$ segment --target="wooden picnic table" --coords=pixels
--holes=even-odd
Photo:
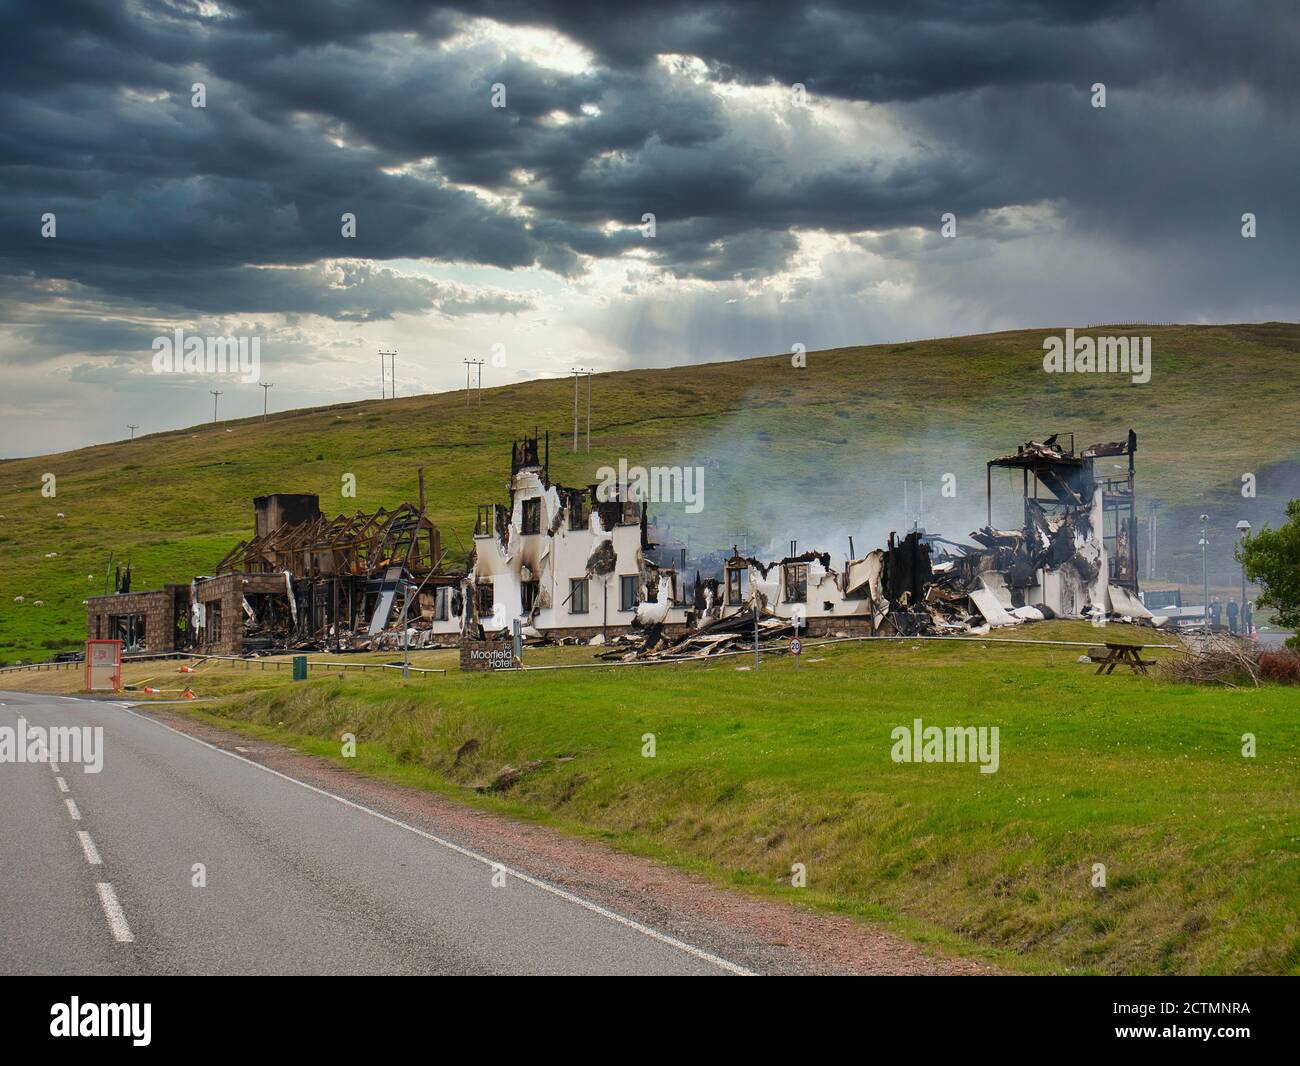
[[[1118,665],[1128,665],[1134,673],[1147,674],[1147,667],[1155,664],[1154,660],[1143,660],[1140,655],[1141,649],[1139,645],[1105,642],[1106,653],[1099,658],[1090,656],[1094,661],[1099,663],[1096,674],[1111,674]]]

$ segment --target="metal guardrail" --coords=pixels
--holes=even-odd
[[[62,662],[48,661],[37,663],[15,665],[0,667],[0,674],[22,671],[39,670],[52,670],[73,669],[84,670],[86,664],[84,659]],[[171,652],[123,656],[123,663],[185,658],[190,657],[185,653]]]
[[[292,668],[293,663],[292,658],[282,659],[247,658],[232,656],[198,655],[185,656],[200,662],[209,661],[244,663],[247,669],[251,669],[254,664],[259,664],[263,672],[269,664],[277,670],[285,667]],[[307,663],[308,669],[347,669],[367,671],[372,670],[403,670],[402,664],[384,663],[354,663],[313,661],[309,659]],[[446,674],[447,670],[443,668],[418,667],[413,665],[408,668],[411,673],[438,674]]]
[[[292,659],[247,658],[236,656],[221,656],[182,652],[163,653],[123,656],[122,665],[140,662],[167,660],[217,661],[246,664],[248,670],[257,663],[263,671],[269,665],[278,670],[285,667],[292,668]],[[402,664],[326,662],[307,660],[308,669],[346,669],[367,671],[372,670],[403,670]],[[85,659],[79,661],[61,662],[47,662],[0,667],[0,675],[13,672],[72,669],[85,670]],[[446,668],[418,667],[413,665],[408,668],[411,673],[432,674],[447,674]]]
[[[984,636],[948,635],[891,636],[859,636],[805,641],[805,647],[811,648],[831,644],[854,642],[924,641],[978,641],[983,643],[1075,647],[1095,646],[1096,642],[995,638]],[[625,666],[641,666],[688,662],[706,662],[737,655],[753,655],[753,648],[747,648],[708,656],[688,655],[630,662],[606,661],[589,663],[555,664],[517,668],[512,672],[520,673],[566,669],[594,669]],[[277,670],[292,666],[292,658],[282,659],[252,658],[174,652],[123,657],[123,663],[176,659],[241,663],[249,670],[256,663],[264,672],[269,664]],[[395,670],[403,670],[402,664],[327,662],[307,660],[308,669]],[[73,668],[85,668],[84,660],[79,662],[57,663],[50,662],[0,668],[0,674],[16,671]],[[411,673],[446,675],[446,668],[412,667],[408,668]],[[762,655],[786,655],[789,650],[783,646],[763,647]],[[1138,648],[1177,650],[1179,646],[1171,644],[1138,644]],[[490,671],[487,673],[502,673],[511,671]]]

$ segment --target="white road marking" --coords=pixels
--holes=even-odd
[[[73,820],[79,820],[82,818],[79,810],[73,799],[69,797],[65,801],[69,813]]]
[[[102,865],[102,860],[92,839],[89,833],[85,831],[78,831],[78,836],[86,858],[87,862],[92,865]]]
[[[56,774],[60,772],[59,765],[56,763],[52,762],[49,764],[52,770]]]
[[[300,780],[205,741],[127,708],[127,713],[153,725],[167,730],[228,757],[247,764],[303,788],[336,801],[343,805],[370,815],[497,871],[501,871],[523,882],[698,959],[740,976],[756,976],[755,972],[619,914],[559,887],[510,868],[504,864],[341,796]]]
[[[61,792],[65,793],[69,792],[69,788],[65,780],[62,776],[56,776],[56,782],[60,791]]]
[[[129,943],[134,941],[134,937],[129,927],[124,913],[111,884],[107,882],[97,882],[96,887],[104,912],[114,936],[118,942]]]

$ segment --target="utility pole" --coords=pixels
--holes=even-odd
[[[392,398],[396,397],[395,372],[395,362],[396,350],[382,349],[378,353],[381,360],[381,399],[387,398],[387,386],[388,372],[391,365],[392,372]]]
[[[1246,611],[1247,582],[1244,557],[1241,561],[1241,598],[1238,611],[1238,635],[1249,639],[1251,634],[1245,623]],[[1241,537],[1241,545],[1244,549],[1246,539],[1249,535],[1252,527],[1250,522],[1243,519],[1238,522],[1236,527]]]
[[[570,368],[574,378],[574,409],[573,450],[576,454],[578,448],[579,408],[579,385],[578,376],[581,368],[575,367]]]
[[[586,438],[586,449],[588,453],[590,452],[591,434],[591,379],[594,368],[588,368],[586,372],[587,380],[587,415]]]
[[[1160,506],[1160,502],[1156,500],[1148,500],[1149,528],[1147,547],[1147,565],[1146,576],[1148,580],[1154,580],[1157,537],[1157,512]]]
[[[269,392],[269,388],[273,387],[274,383],[267,383],[259,382],[259,387],[262,387],[264,391],[264,404],[263,421],[267,421],[267,400]]]
[[[218,397],[224,393],[218,390],[209,390],[214,397],[214,412],[213,423],[217,423],[217,409]]]
[[[134,438],[134,431],[140,427],[136,424],[128,424],[128,427],[131,432],[131,435],[130,439],[133,440]]]
[[[920,522],[923,512],[923,479],[918,479],[918,492],[916,496],[916,508],[914,512],[909,496],[910,479],[904,478],[904,501],[905,519],[910,525],[912,531],[920,529]]]
[[[746,554],[748,554],[748,541],[749,533],[744,531],[738,531],[723,534],[725,539],[737,539],[741,543],[737,545],[733,540],[733,546],[737,547]]]
[[[463,362],[466,366],[466,404],[468,407],[470,403],[471,377],[471,368],[475,368],[477,376],[476,386],[478,394],[478,403],[481,404],[482,373],[482,367],[485,360],[464,359]]]
[[[1210,609],[1208,585],[1208,563],[1207,559],[1208,537],[1208,522],[1209,516],[1203,513],[1200,517],[1201,523],[1201,532],[1200,545],[1202,549],[1203,567],[1204,620],[1205,633],[1208,637],[1210,631]]]
[[[409,611],[409,604],[411,596],[411,582],[404,571],[402,620],[403,634],[403,659],[402,676],[404,681],[409,679],[409,627],[408,623]]]

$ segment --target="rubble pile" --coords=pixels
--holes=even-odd
[[[618,638],[623,646],[615,646],[597,657],[603,660],[625,662],[693,658],[704,659],[725,652],[751,650],[755,642],[755,623],[754,611],[706,622],[682,637],[671,639],[666,636],[661,625],[650,626],[641,631],[640,639],[634,636]],[[757,626],[759,648],[763,651],[784,649],[789,638],[796,634],[793,620],[779,618],[769,610],[761,611]]]

